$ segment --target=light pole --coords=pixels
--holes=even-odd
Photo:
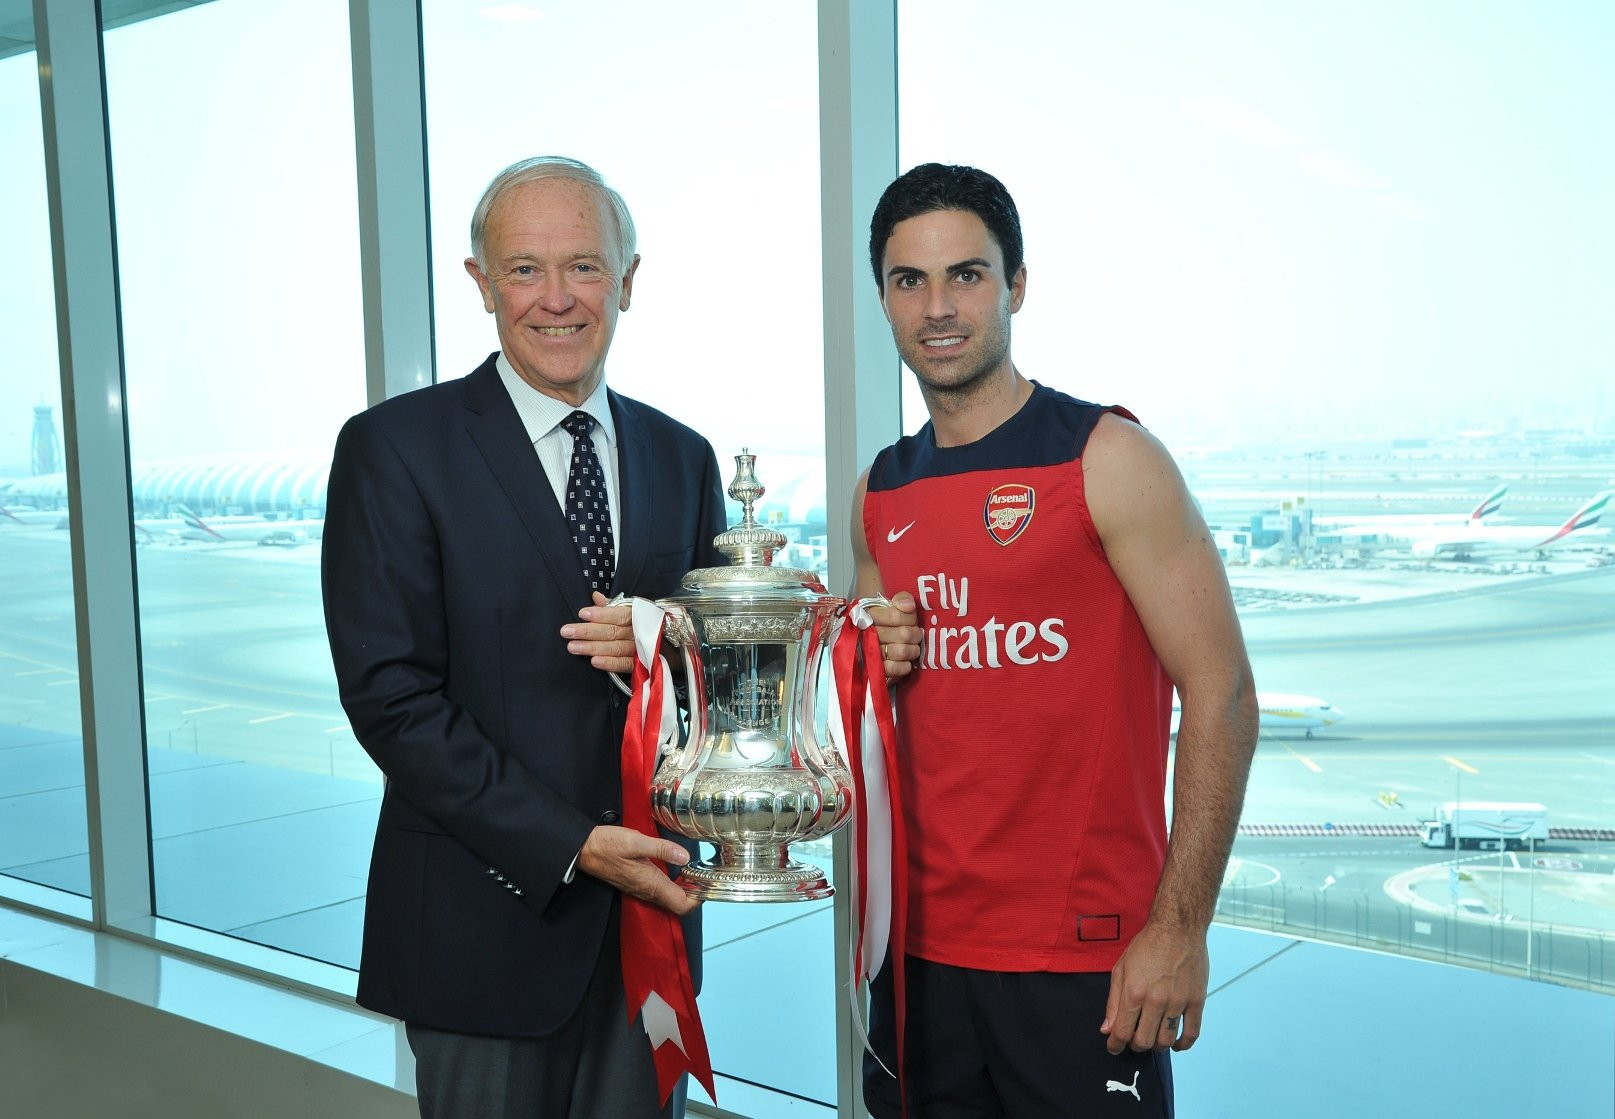
[[[1327,453],[1321,449],[1302,452],[1307,464],[1307,506],[1303,517],[1307,531],[1305,541],[1304,555],[1309,560],[1313,558],[1314,546],[1312,526],[1313,510],[1315,501],[1313,479],[1314,462],[1320,460]],[[1319,471],[1319,482],[1321,486],[1321,465]]]
[[[1454,764],[1453,769],[1455,780],[1455,797],[1449,825],[1453,847],[1452,874],[1453,936],[1455,953],[1457,952],[1460,924],[1458,914],[1458,906],[1460,890],[1460,873],[1459,868],[1461,849],[1461,769]]]
[[[1534,918],[1534,881],[1536,865],[1536,841],[1534,837],[1530,842],[1531,864],[1528,870],[1529,897],[1528,908],[1526,958],[1526,970],[1528,979],[1533,977]]]
[[[1457,864],[1459,853],[1461,849],[1461,774],[1462,770],[1454,765],[1455,785],[1455,795],[1452,824],[1454,849],[1454,863]]]

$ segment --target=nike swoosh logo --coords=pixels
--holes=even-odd
[[[894,528],[889,530],[887,538],[888,542],[894,543],[901,539],[917,522],[911,521],[909,524],[900,530]]]

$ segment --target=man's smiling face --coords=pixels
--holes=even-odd
[[[969,211],[937,210],[896,223],[886,245],[883,264],[882,302],[901,356],[925,389],[947,393],[966,391],[989,374],[1010,368],[1010,316],[1020,308],[1025,290],[1025,266],[1012,277],[1005,277],[1002,250],[979,217]]]
[[[538,391],[571,404],[581,404],[600,384],[619,312],[628,310],[638,256],[625,263],[605,199],[585,184],[558,178],[527,182],[500,197],[488,215],[482,261],[466,260],[466,267],[479,286],[486,310],[495,315],[501,348],[520,377]]]

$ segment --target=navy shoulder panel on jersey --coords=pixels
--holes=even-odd
[[[878,455],[869,473],[867,489],[873,492],[896,489],[919,479],[985,471],[1054,465],[1079,459],[1093,429],[1105,412],[1115,412],[1131,420],[1135,417],[1123,407],[1091,404],[1034,382],[1033,393],[1017,414],[975,443],[957,447],[936,446],[930,421],[917,434],[905,437]]]

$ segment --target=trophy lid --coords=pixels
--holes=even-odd
[[[754,504],[766,491],[755,475],[755,456],[744,449],[735,457],[736,473],[726,492],[742,504],[743,520],[714,538],[714,545],[730,559],[730,566],[691,570],[682,580],[682,589],[695,596],[714,595],[728,596],[740,592],[760,591],[771,597],[797,597],[792,591],[816,599],[828,596],[824,586],[812,572],[791,568],[773,566],[773,556],[789,542],[783,534],[759,524],[755,519]]]

